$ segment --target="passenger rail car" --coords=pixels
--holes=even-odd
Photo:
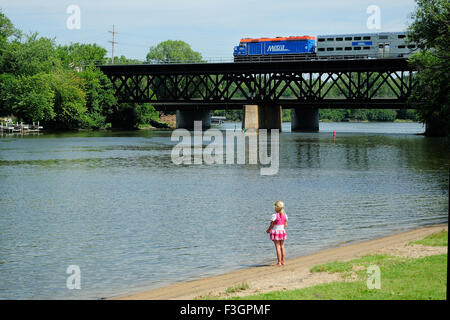
[[[356,58],[397,58],[408,57],[416,49],[416,45],[408,43],[405,32],[386,32],[382,33],[339,34],[331,35],[318,35],[316,43],[316,37],[309,36],[293,37],[261,38],[254,39],[250,38],[245,38],[241,40],[239,46],[236,46],[233,53],[235,62],[244,61],[263,61],[313,59],[333,59]]]
[[[323,35],[317,36],[317,56],[324,57],[351,56],[373,58],[387,58],[406,57],[410,55],[412,50],[413,50],[417,47],[413,44],[408,44],[406,40],[406,32],[390,32],[388,33],[373,33],[351,34]]]

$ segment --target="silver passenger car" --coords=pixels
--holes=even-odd
[[[386,58],[407,57],[413,53],[416,48],[416,44],[408,44],[406,40],[406,32],[383,32],[381,33],[340,34],[330,35],[317,35],[317,45],[316,54],[320,57],[338,58],[342,56],[351,56],[375,58]]]

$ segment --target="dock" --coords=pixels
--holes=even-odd
[[[15,123],[17,124],[11,123],[3,123],[3,121],[0,125],[0,132],[3,133],[23,133],[38,132],[43,129],[43,127],[39,125],[39,122],[31,124]]]
[[[211,124],[218,125],[222,125],[226,119],[226,117],[224,116],[211,116]]]

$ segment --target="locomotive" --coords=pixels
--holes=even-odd
[[[273,38],[247,38],[241,39],[239,46],[234,47],[233,57],[235,62],[248,61],[262,61],[310,59],[373,58],[398,58],[407,57],[412,54],[417,47],[414,43],[407,42],[406,32],[384,32],[382,33],[335,34],[334,35],[302,36],[279,37]]]

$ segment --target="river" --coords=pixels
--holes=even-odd
[[[176,143],[170,139],[171,132],[146,130],[131,132],[105,131],[12,136],[0,135],[0,299],[96,299],[140,291],[182,281],[275,261],[275,252],[266,232],[275,199],[284,201],[289,219],[286,246],[288,257],[298,256],[347,243],[362,241],[425,225],[448,222],[449,170],[450,153],[447,138],[429,138],[416,134],[425,131],[419,123],[320,123],[320,133],[290,133],[290,124],[285,123],[280,138],[279,172],[275,175],[262,176],[258,165],[240,164],[224,164],[176,165],[171,160],[171,151]],[[68,289],[66,283],[70,275],[66,271],[71,264],[80,268],[81,289]],[[239,128],[241,124],[225,123],[221,130]]]

